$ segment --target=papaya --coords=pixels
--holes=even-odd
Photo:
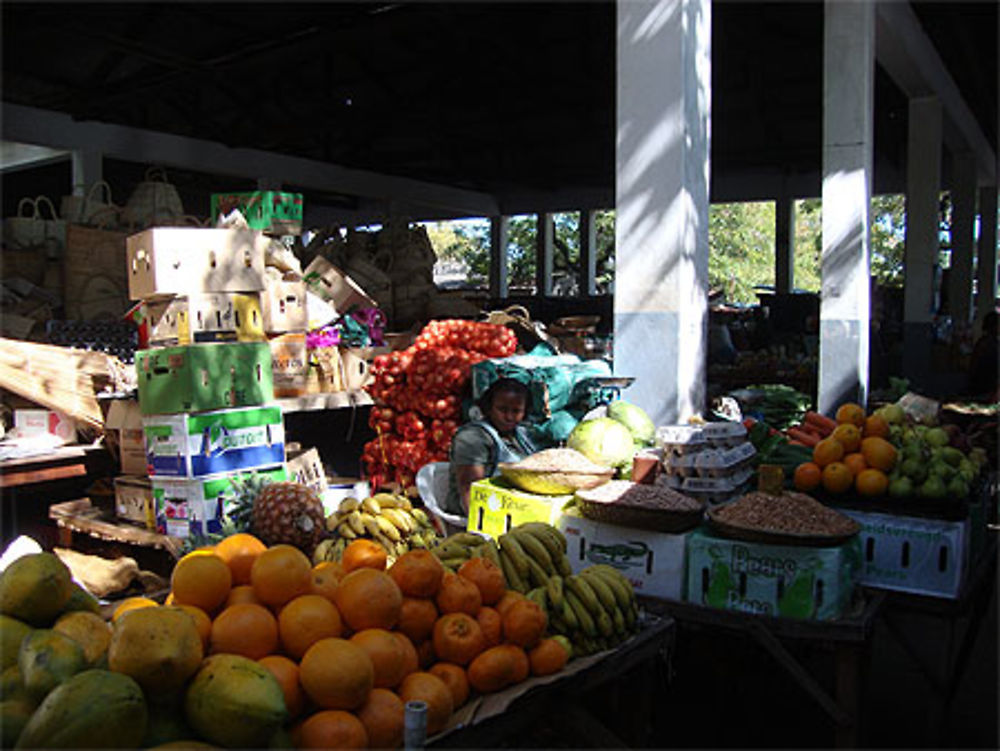
[[[176,740],[148,747],[147,751],[151,751],[171,749],[177,749],[179,750],[188,749],[192,751],[199,751],[203,749],[218,749],[220,747],[197,740]]]
[[[4,700],[27,695],[25,691],[19,666],[14,664],[0,672],[0,699]]]
[[[65,613],[59,617],[54,625],[53,630],[66,635],[78,642],[83,649],[88,667],[95,667],[106,652],[111,639],[111,626],[98,615],[88,611],[73,611]]]
[[[127,611],[115,622],[107,652],[108,665],[111,670],[131,676],[148,692],[168,693],[179,689],[199,667],[203,658],[203,644],[194,621],[183,609],[170,607],[145,607]]]
[[[25,697],[0,700],[0,747],[6,749],[13,748],[19,737],[32,716],[35,709],[35,704]]]
[[[185,696],[185,716],[198,735],[213,743],[232,748],[246,748],[260,746],[263,740],[271,738],[287,719],[283,691],[271,672],[253,660],[233,654],[217,654],[206,659],[188,687]]]
[[[128,676],[104,670],[90,669],[73,676],[50,692],[34,712],[17,741],[15,748],[137,748],[145,734],[148,718],[146,704],[140,686]]]
[[[11,563],[0,577],[0,612],[26,622],[37,627],[48,627],[63,610],[71,595],[73,582],[68,567],[54,554],[45,552],[22,556]]]
[[[0,614],[0,669],[5,669],[17,663],[21,641],[32,631],[32,627],[24,622],[10,616]]]
[[[81,611],[92,612],[100,616],[101,612],[99,600],[74,581],[73,583],[70,596],[63,609],[63,613]]]
[[[76,641],[61,633],[48,629],[36,629],[22,640],[18,663],[22,678],[22,682],[29,696],[38,702],[58,685],[85,668],[86,662],[83,649]]]
[[[142,747],[159,746],[168,743],[181,741],[196,736],[184,717],[181,709],[179,713],[154,710],[147,699],[147,706],[150,710],[145,736],[142,741]]]

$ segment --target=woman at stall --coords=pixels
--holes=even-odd
[[[493,383],[480,399],[478,405],[482,416],[461,426],[453,437],[450,450],[449,489],[444,511],[467,516],[470,486],[475,481],[496,475],[500,462],[515,462],[536,451],[522,423],[530,407],[530,393],[526,385],[512,378],[501,378]]]

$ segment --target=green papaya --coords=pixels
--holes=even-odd
[[[36,701],[40,701],[59,684],[84,669],[86,662],[84,650],[79,643],[62,633],[49,629],[38,629],[31,632],[21,643],[18,662],[23,684],[29,696]]]

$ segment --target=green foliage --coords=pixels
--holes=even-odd
[[[714,290],[722,289],[726,302],[756,303],[754,285],[774,285],[775,206],[773,202],[712,204],[709,211],[709,287]]]

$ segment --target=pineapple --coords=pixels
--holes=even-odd
[[[292,482],[275,482],[267,485],[259,492],[253,502],[252,521],[252,532],[268,545],[290,544],[299,548],[309,555],[325,534],[325,515],[321,500],[316,492],[307,486]]]

